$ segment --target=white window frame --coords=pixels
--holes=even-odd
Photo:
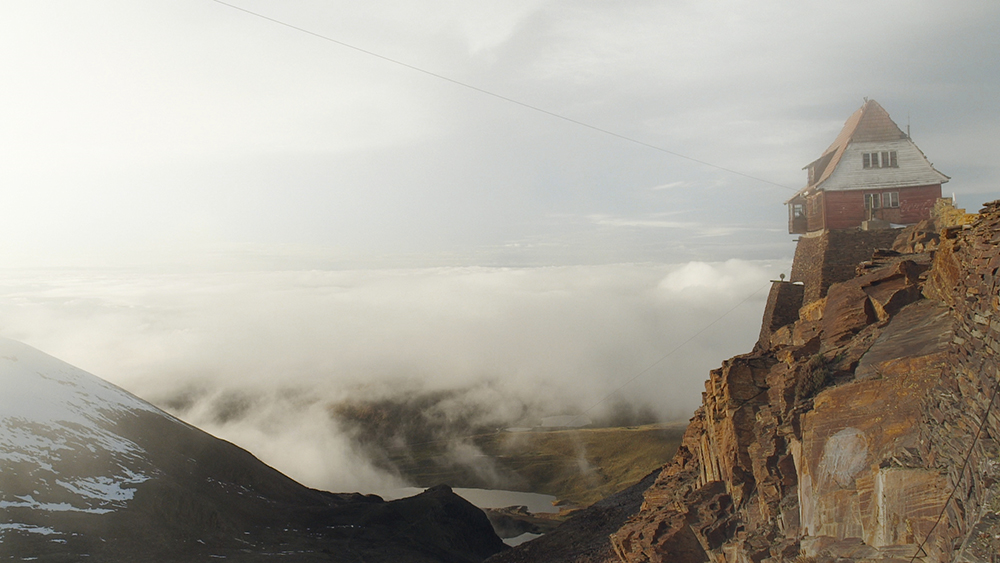
[[[862,154],[862,163],[864,169],[898,168],[898,162],[897,151],[876,151],[874,152],[867,152]]]

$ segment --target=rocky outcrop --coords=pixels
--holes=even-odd
[[[630,563],[735,563],[907,561],[992,563],[1000,552],[1000,402],[995,394],[1000,374],[1000,205],[997,201],[975,217],[941,204],[933,222],[895,232],[896,240],[881,240],[884,250],[869,248],[877,235],[845,232],[800,241],[792,278],[802,282],[801,290],[786,290],[787,282],[775,282],[757,345],[752,353],[729,360],[710,374],[701,406],[694,414],[678,452],[646,491],[641,508],[607,539],[615,554],[602,561]],[[787,308],[801,296],[801,307],[792,315]],[[868,250],[868,255],[850,263],[860,247]],[[842,252],[830,246],[835,240],[848,246]]]
[[[993,437],[1000,436],[1000,417],[993,396],[1000,373],[995,355],[1000,349],[1000,204],[991,204],[969,227],[953,224],[969,217],[963,213],[948,213],[945,226],[928,223],[898,234],[895,250],[881,251],[853,269],[854,278],[821,287],[833,274],[814,275],[796,320],[777,329],[768,317],[754,353],[732,359],[713,372],[680,452],[647,492],[642,510],[610,538],[620,562],[707,562],[730,563],[791,561],[804,556],[816,561],[991,561],[1000,548],[994,528],[999,451]],[[809,241],[819,253],[796,252],[797,271],[829,272],[830,247]],[[800,259],[822,262],[802,266]]]

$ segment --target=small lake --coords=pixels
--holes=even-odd
[[[479,508],[502,508],[510,506],[526,506],[531,513],[558,513],[560,509],[552,504],[557,500],[554,496],[535,493],[513,491],[463,488],[453,488],[454,492]],[[392,500],[416,495],[423,492],[425,488],[408,487],[390,491],[380,495],[387,500]]]
[[[541,534],[526,533],[519,536],[512,538],[508,538],[503,540],[506,545],[513,547],[534,539],[541,537]]]

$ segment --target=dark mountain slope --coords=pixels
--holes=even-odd
[[[42,561],[77,561],[91,556],[93,561],[197,561],[223,558],[238,561],[372,561],[465,563],[479,561],[503,549],[484,513],[442,486],[411,498],[388,502],[374,496],[336,494],[305,488],[231,443],[219,440],[84,372],[19,343],[0,339],[0,524],[0,560],[38,557]]]

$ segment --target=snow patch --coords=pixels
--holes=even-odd
[[[0,537],[2,537],[3,533],[8,530],[13,530],[42,535],[56,535],[60,533],[50,528],[18,523],[0,523]]]
[[[116,479],[103,476],[96,477],[80,478],[72,482],[67,482],[56,480],[57,484],[81,497],[113,503],[123,503],[133,498],[136,488],[124,488],[123,485],[138,484],[147,481],[150,477],[124,469],[125,475]]]
[[[0,337],[0,385],[5,391],[0,398],[0,417],[20,419],[45,424],[59,422],[65,425],[69,423],[88,425],[98,422],[113,423],[112,416],[130,411],[161,411],[123,390],[91,374],[21,343]]]
[[[65,502],[49,503],[37,501],[30,495],[15,497],[19,502],[6,501],[0,500],[0,509],[17,508],[23,508],[53,512],[76,512],[94,514],[105,514],[113,511],[109,509],[99,508],[79,508]]]

